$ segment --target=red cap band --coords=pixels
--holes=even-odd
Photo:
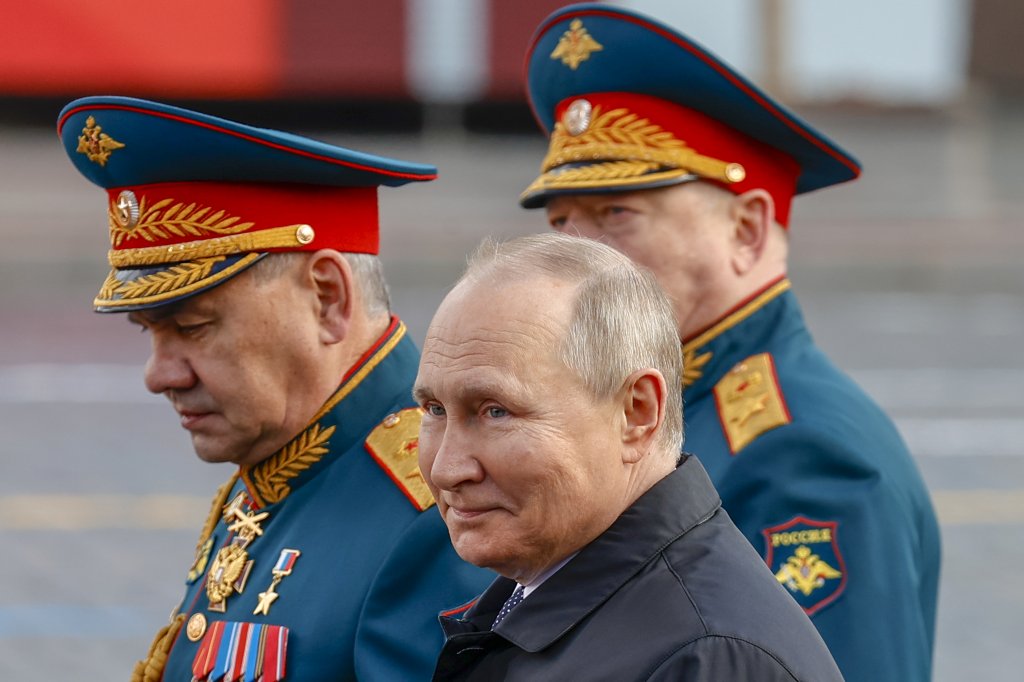
[[[776,221],[787,227],[791,203],[800,169],[796,160],[778,149],[762,143],[702,113],[656,97],[626,92],[604,92],[579,95],[563,99],[556,107],[555,120],[561,120],[566,109],[578,99],[587,99],[594,108],[599,107],[604,111],[624,108],[641,119],[648,119],[650,123],[660,127],[701,155],[714,158],[724,162],[741,164],[746,172],[744,179],[738,182],[715,182],[720,186],[736,194],[757,188],[765,189],[774,199]]]
[[[115,251],[164,246],[250,233],[291,225],[310,225],[315,236],[310,242],[282,248],[267,248],[266,251],[312,251],[327,247],[345,252],[377,254],[379,250],[379,220],[376,187],[351,187],[250,183],[196,182],[175,182],[107,189],[110,201],[112,247]],[[119,203],[127,190],[135,194],[137,214],[116,229]]]

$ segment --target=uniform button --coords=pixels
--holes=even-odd
[[[297,228],[295,236],[298,242],[303,245],[307,245],[313,241],[315,237],[315,231],[310,225],[302,225]]]
[[[193,642],[199,641],[205,633],[207,628],[207,621],[205,617],[202,613],[196,613],[191,616],[186,627],[186,634],[189,640]]]

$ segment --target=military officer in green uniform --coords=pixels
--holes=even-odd
[[[387,290],[378,259],[377,187],[434,179],[434,167],[360,153],[277,131],[261,129],[149,101],[115,97],[91,97],[72,102],[61,112],[57,129],[70,160],[86,178],[106,190],[111,270],[94,302],[97,312],[122,312],[151,338],[151,354],[144,370],[147,389],[168,397],[201,460],[237,464],[237,471],[216,494],[193,557],[183,561],[184,598],[131,677],[138,681],[412,680],[428,678],[442,641],[435,614],[444,606],[470,598],[490,582],[491,575],[458,559],[416,464],[420,413],[410,398],[419,355],[402,322],[390,313]]]
[[[812,340],[786,274],[791,200],[795,195],[854,179],[861,172],[857,161],[706,50],[672,28],[636,13],[599,4],[582,4],[559,9],[539,26],[527,53],[528,96],[536,118],[551,141],[538,178],[520,196],[525,208],[545,208],[552,229],[602,240],[653,271],[673,302],[682,340],[687,449],[702,460],[733,520],[762,556],[779,581],[811,617],[848,681],[930,680],[940,561],[940,538],[934,511],[920,474],[892,422],[869,397],[829,361]]]

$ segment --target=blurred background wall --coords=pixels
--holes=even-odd
[[[178,99],[251,100],[355,100],[468,105],[485,102],[522,102],[522,51],[541,18],[565,2],[546,0],[385,0],[366,3],[324,0],[177,0],[173,2],[129,3],[119,0],[43,0],[17,7],[0,26],[0,95],[10,98],[57,98],[106,92]],[[946,106],[973,90],[1019,93],[1024,81],[1024,62],[1015,55],[1024,11],[1014,0],[862,0],[854,4],[815,0],[719,0],[713,3],[672,0],[624,0],[615,4],[643,11],[688,32],[770,91],[792,104],[851,101],[892,106]]]
[[[176,603],[210,497],[229,470],[199,463],[168,405],[142,388],[141,369],[149,348],[120,317],[93,314],[89,305],[106,272],[105,196],[73,171],[53,133],[57,112],[75,95],[137,95],[190,106],[250,123],[283,128],[370,152],[438,164],[441,175],[433,184],[381,191],[382,253],[397,310],[417,340],[469,251],[485,234],[507,237],[545,229],[543,215],[519,209],[515,197],[534,177],[545,147],[522,97],[522,60],[532,31],[548,12],[566,3],[549,0],[181,0],[172,2],[37,0],[8,8],[0,25],[0,472],[0,680],[123,680]],[[892,413],[932,491],[946,543],[934,679],[1016,680],[1023,668],[1024,592],[1019,579],[1024,558],[1024,300],[1024,59],[1020,59],[1024,4],[1014,0],[715,0],[636,0],[619,3],[654,15],[714,50],[860,158],[866,170],[857,182],[801,197],[794,204],[790,274],[819,343]]]

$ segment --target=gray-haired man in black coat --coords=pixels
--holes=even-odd
[[[698,459],[678,456],[682,440],[681,363],[676,326],[669,303],[651,276],[613,249],[592,241],[547,233],[481,249],[438,311],[427,334],[414,393],[424,412],[419,444],[420,466],[461,558],[502,574],[477,601],[441,617],[448,638],[435,672],[434,680],[705,680],[795,680],[825,682],[843,679],[815,628],[729,519]]]

